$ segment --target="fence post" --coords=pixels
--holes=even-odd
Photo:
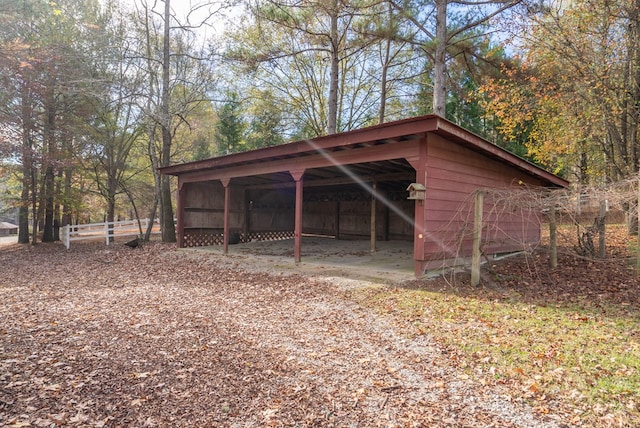
[[[599,258],[604,259],[606,256],[606,201],[602,200],[599,204],[599,210],[597,224],[598,224],[599,244]]]
[[[105,231],[106,243],[107,247],[110,243],[109,228],[109,222],[107,221],[105,221],[104,225]]]
[[[479,190],[476,192],[475,203],[473,239],[472,259],[471,276],[471,285],[475,286],[479,285],[480,281],[481,241],[482,235],[483,207],[484,193]]]
[[[550,268],[557,268],[557,234],[556,211],[555,201],[556,200],[552,199],[552,203],[549,209],[549,246]]]
[[[70,249],[70,225],[66,225],[64,226],[63,227],[63,241],[65,246],[67,250]]]

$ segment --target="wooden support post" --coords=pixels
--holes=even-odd
[[[389,211],[390,211],[389,207],[385,204],[383,210],[383,240],[385,241],[389,241],[390,237],[389,236]]]
[[[425,234],[426,200],[416,200],[414,203],[414,247],[413,251],[414,263],[414,276],[419,277],[424,276],[426,263],[425,256],[425,244],[426,238]],[[415,169],[416,173],[415,183],[419,184],[426,187],[427,183],[427,133],[420,139],[419,146],[419,154],[417,158],[407,159]]]
[[[374,181],[372,185],[371,204],[370,227],[370,252],[375,254],[376,250],[376,233],[377,235],[376,226],[376,199],[375,195],[377,187],[377,183]]]
[[[474,223],[473,236],[472,262],[471,275],[471,285],[476,286],[480,284],[480,273],[481,251],[481,245],[483,222],[483,209],[484,193],[480,190],[476,192],[475,201]]]
[[[335,224],[335,239],[340,239],[340,213],[341,205],[339,199],[336,199],[335,204],[334,222]]]
[[[556,212],[555,199],[552,199],[552,203],[549,209],[549,262],[551,268],[557,268],[557,235]]]
[[[228,254],[229,238],[229,229],[230,199],[230,190],[229,186],[230,182],[230,178],[225,178],[221,180],[224,187],[224,203],[223,226],[223,254]]]
[[[184,182],[181,181],[180,177],[178,177],[179,182],[178,185],[178,200],[176,213],[177,217],[177,242],[178,248],[184,248],[184,220],[185,198],[185,193]],[[145,228],[146,231],[148,229],[148,225]]]
[[[606,256],[606,201],[601,201],[599,206],[598,223],[599,247],[599,258],[604,259]]]
[[[294,241],[294,259],[297,264],[301,261],[301,240],[302,236],[303,202],[303,181],[304,169],[299,171],[289,171],[295,181],[296,186],[295,209]]]
[[[250,191],[245,188],[243,189],[244,211],[243,239],[244,242],[248,242],[251,229],[251,209],[250,211],[251,206]]]

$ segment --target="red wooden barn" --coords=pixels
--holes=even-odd
[[[307,140],[162,168],[161,173],[178,176],[177,234],[179,247],[223,245],[226,254],[229,243],[291,238],[295,260],[300,261],[303,251],[301,243],[304,233],[341,239],[370,239],[374,249],[376,240],[413,240],[413,256],[416,276],[423,275],[426,269],[470,256],[472,242],[470,231],[473,227],[473,195],[477,190],[519,187],[566,187],[568,182],[526,161],[438,116],[428,115]],[[485,207],[485,220],[491,227],[485,226],[483,252],[488,255],[517,251],[540,241],[540,224],[537,213],[505,204],[499,211],[489,200]]]

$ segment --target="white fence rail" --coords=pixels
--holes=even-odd
[[[67,249],[69,249],[71,242],[75,241],[103,239],[108,246],[112,239],[118,237],[131,237],[140,235],[139,225],[137,220],[128,220],[126,221],[121,221],[100,223],[69,225],[62,227],[61,234],[61,239]],[[145,232],[151,220],[147,219],[141,219],[140,222],[143,234]],[[159,230],[154,230],[151,233],[159,233]],[[154,220],[154,229],[157,224]]]

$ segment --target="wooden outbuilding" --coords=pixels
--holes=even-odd
[[[178,182],[177,230],[179,247],[222,245],[226,254],[230,243],[291,238],[294,260],[300,261],[303,253],[302,236],[307,234],[342,239],[369,239],[373,251],[377,240],[412,240],[415,275],[420,276],[433,267],[469,257],[471,253],[473,225],[473,196],[477,190],[542,187],[566,187],[568,182],[438,116],[428,115],[337,134],[162,168],[161,173],[177,176]],[[540,223],[538,213],[510,208],[497,211],[490,200],[484,207],[485,219],[498,226],[485,231],[484,254],[496,254],[517,251],[540,242]]]
[[[0,222],[0,236],[4,236],[17,235],[19,227],[17,225],[7,222]]]

